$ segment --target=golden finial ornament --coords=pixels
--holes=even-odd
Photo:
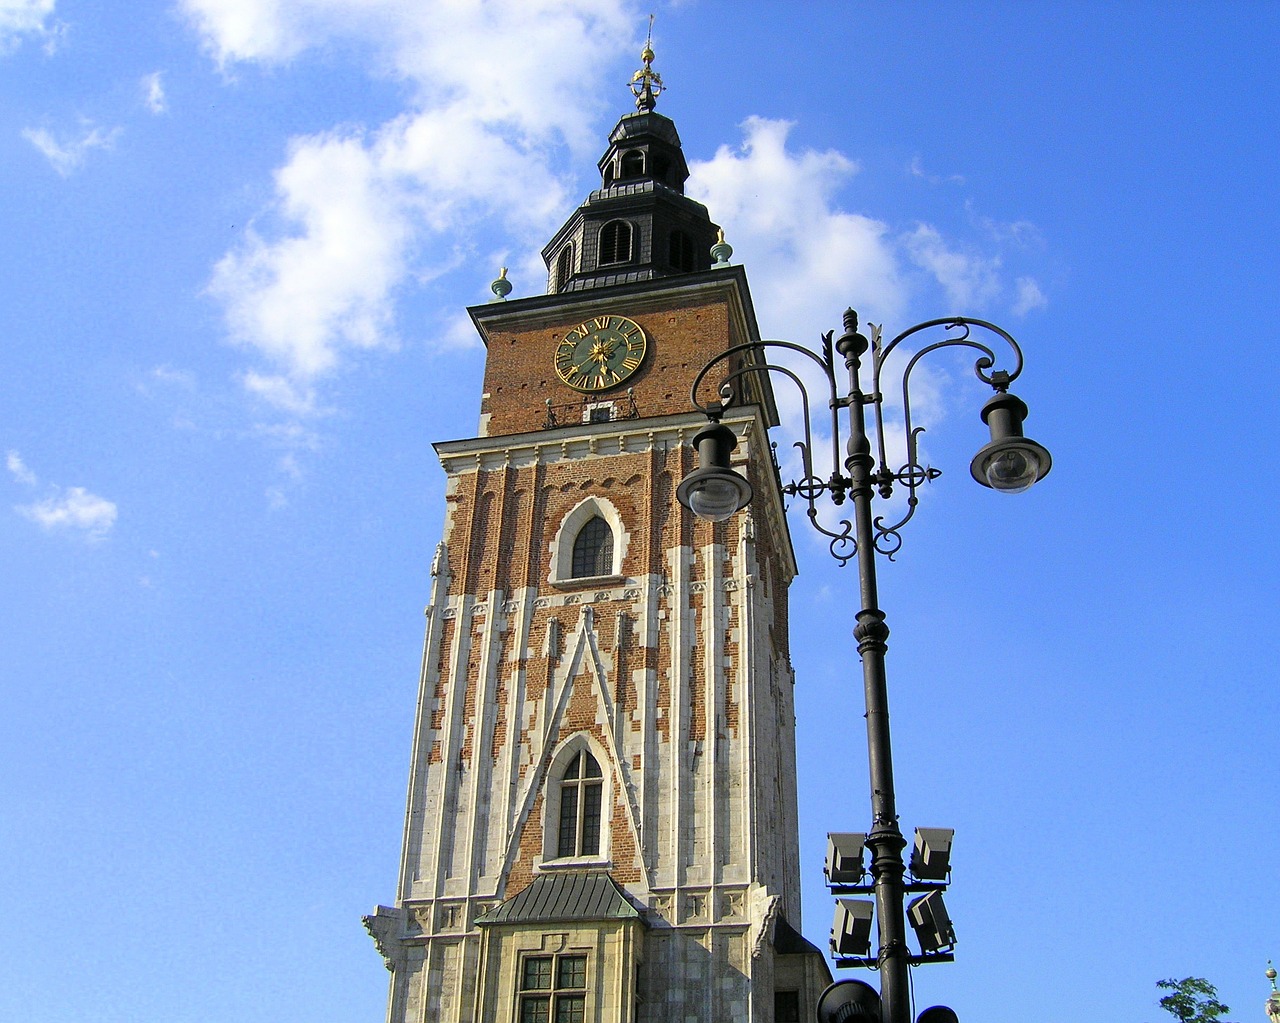
[[[732,255],[733,251],[732,247],[726,242],[723,228],[718,228],[717,241],[710,249],[710,253],[714,261],[714,266],[725,266],[729,265],[729,260]]]
[[[507,267],[501,267],[498,278],[491,283],[490,288],[495,296],[494,301],[503,301],[512,289],[512,285],[507,279]]]
[[[1277,972],[1270,960],[1268,960],[1268,967],[1265,974],[1271,983],[1271,991],[1265,1006],[1268,1017],[1271,1023],[1280,1023],[1280,992],[1276,985]]]
[[[638,110],[647,112],[655,109],[657,96],[665,89],[660,75],[652,69],[654,54],[651,43],[654,15],[650,13],[648,35],[641,55],[644,66],[634,73],[630,81],[630,88],[636,98],[636,105]]]

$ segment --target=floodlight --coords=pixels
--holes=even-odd
[[[829,985],[822,993],[817,1003],[816,1014],[818,1023],[881,1023],[881,1003],[880,996],[871,985],[859,980],[847,979]]]
[[[916,1023],[958,1023],[958,1015],[948,1006],[933,1006],[923,1010],[917,1017]]]
[[[833,955],[839,957],[866,956],[870,954],[870,937],[875,904],[871,901],[841,898],[836,900],[836,904],[830,938],[830,947]]]
[[[949,873],[951,847],[955,829],[943,828],[916,828],[914,846],[910,862],[910,872],[917,880],[946,881]]]
[[[926,953],[939,951],[955,946],[956,940],[952,924],[943,902],[941,891],[933,891],[912,901],[908,907],[908,919],[918,938],[922,951]]]
[[[860,883],[865,875],[863,856],[866,837],[866,833],[828,833],[827,853],[824,868],[828,885],[855,885]]]

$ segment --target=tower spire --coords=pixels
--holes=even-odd
[[[630,88],[636,98],[637,109],[646,112],[655,109],[657,96],[663,91],[664,86],[660,75],[652,69],[654,54],[651,44],[654,15],[650,13],[648,35],[641,55],[644,66],[634,73],[630,81]]]

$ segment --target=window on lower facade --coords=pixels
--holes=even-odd
[[[613,571],[613,534],[611,528],[604,518],[597,515],[591,519],[582,527],[574,541],[571,571],[571,579],[610,575]]]
[[[519,1023],[582,1023],[585,1018],[587,956],[583,954],[528,955],[523,960],[520,978],[519,1005]]]
[[[590,753],[581,750],[570,762],[560,782],[560,809],[557,853],[558,857],[594,856],[600,852],[601,811],[603,784],[602,774],[598,763]]]
[[[800,1023],[799,991],[780,990],[775,992],[774,1003],[774,1023]]]

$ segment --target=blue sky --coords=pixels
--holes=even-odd
[[[483,353],[464,315],[504,264],[520,297],[544,290],[537,251],[587,192],[637,59],[649,9],[620,1],[499,3],[354,0],[0,1],[0,368],[2,707],[0,718],[0,1017],[45,1022],[382,1019],[387,976],[358,918],[394,893],[429,559],[440,534],[443,478],[429,444],[475,433]],[[693,0],[656,6],[655,65],[670,86],[658,108],[677,121],[699,195],[746,266],[764,334],[811,342],[851,304],[890,333],[953,311],[998,321],[1023,343],[1029,433],[1054,453],[1051,477],[1016,500],[973,486],[966,465],[984,438],[978,389],[963,364],[938,363],[921,400],[928,458],[946,474],[930,488],[895,564],[880,566],[902,824],[957,828],[950,906],[960,939],[956,964],[915,971],[918,1004],[951,1003],[965,1021],[1152,1023],[1160,977],[1205,975],[1240,1019],[1262,1018],[1265,959],[1280,956],[1277,795],[1275,327],[1280,8],[1261,3],[733,5]],[[869,818],[852,570],[836,568],[798,516],[792,521],[802,570],[792,590],[807,935],[823,945],[831,906],[820,882],[824,832],[862,829]]]

